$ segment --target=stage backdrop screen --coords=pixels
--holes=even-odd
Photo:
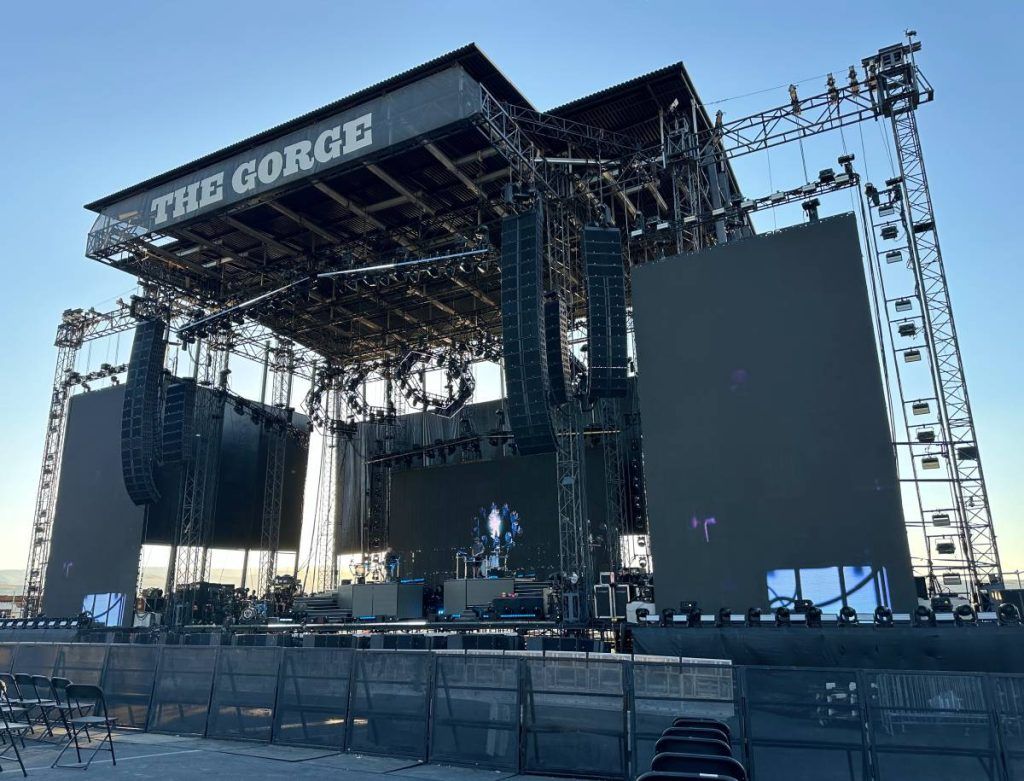
[[[880,603],[910,611],[916,604],[893,453],[855,219],[851,214],[726,244],[696,254],[677,256],[637,267],[632,274],[644,459],[657,607],[679,609],[681,601],[696,601],[706,611],[789,605],[797,598],[808,598],[832,613],[845,603],[869,612]]]
[[[471,548],[475,530],[487,528],[489,522],[500,523],[502,533],[509,530],[511,513],[515,513],[522,532],[516,538],[508,560],[510,569],[544,579],[559,569],[559,554],[555,458],[551,453],[397,471],[392,474],[391,505],[389,538],[391,546],[401,557],[402,577],[422,577],[433,585],[455,576],[455,550]],[[601,529],[604,521],[603,466],[599,449],[588,448],[586,464],[588,502],[593,529]],[[599,559],[595,566],[605,566]]]
[[[49,560],[45,580],[43,611],[50,617],[76,617],[85,607],[96,614],[96,595],[118,595],[127,600],[128,609],[120,612],[130,618],[135,595],[137,571],[143,528],[144,509],[132,503],[124,487],[121,463],[121,435],[120,422],[125,386],[116,387],[75,395],[70,400]],[[118,602],[115,598],[99,601],[108,607]]]

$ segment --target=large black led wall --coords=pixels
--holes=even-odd
[[[83,597],[89,594],[126,593],[129,609],[134,595],[140,543],[171,544],[180,509],[183,464],[164,464],[155,470],[154,477],[161,499],[143,508],[134,504],[125,489],[121,464],[121,416],[126,390],[123,384],[73,396],[70,404],[61,467],[51,549],[44,593],[44,610],[51,616],[76,615],[81,610]],[[230,401],[226,404],[211,548],[257,547],[259,543],[266,458],[267,434],[247,415],[237,415]],[[287,550],[297,549],[300,537],[307,448],[289,436],[287,444],[280,548]],[[200,387],[199,393],[213,392]]]
[[[647,495],[658,608],[679,608],[680,601],[696,600],[705,609],[778,606],[800,595],[835,611],[845,601],[861,610],[889,598],[895,609],[910,610],[916,605],[897,477],[855,218],[845,215],[759,237],[728,243],[698,254],[672,257],[635,268],[632,277]]]
[[[555,457],[552,453],[396,471],[392,476],[389,544],[400,554],[402,576],[425,577],[429,583],[436,584],[455,575],[455,550],[470,548],[476,523],[489,512],[492,504],[507,505],[518,513],[524,531],[509,555],[510,568],[545,579],[559,568],[559,555]],[[597,448],[586,448],[588,502],[592,527],[595,531],[604,527],[605,508],[601,451]],[[604,566],[603,557],[599,557],[596,566]]]

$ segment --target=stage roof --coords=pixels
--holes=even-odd
[[[689,117],[692,86],[680,63],[540,114],[474,43],[292,120],[87,205],[99,215],[89,237],[88,256],[171,288],[197,301],[207,311],[234,305],[319,274],[484,248],[486,252],[411,279],[341,277],[313,281],[298,292],[245,315],[331,360],[348,363],[398,355],[416,345],[460,342],[500,334],[500,277],[496,265],[507,184],[522,184],[522,162],[514,143],[545,157],[594,156],[585,134],[614,130],[617,148],[643,149],[659,142],[659,112],[677,98]],[[579,186],[605,198],[618,225],[629,225],[636,215],[669,214],[673,197],[667,182],[641,177],[632,186],[618,185],[614,166],[599,179],[585,169],[571,171]]]

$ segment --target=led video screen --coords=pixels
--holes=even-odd
[[[507,569],[544,580],[559,569],[559,554],[555,459],[552,453],[396,471],[392,477],[389,543],[401,557],[400,570],[403,577],[421,577],[433,585],[456,575],[456,550],[471,552],[483,535],[489,548],[496,539],[502,547],[509,544]],[[604,521],[603,468],[599,452],[590,449],[587,454],[587,490],[592,528],[600,528]]]
[[[81,613],[86,596],[101,594],[134,595],[145,512],[131,501],[124,486],[121,461],[120,424],[124,386],[75,395],[70,399],[49,561],[46,574],[43,607],[45,614],[52,617],[73,617]]]
[[[146,508],[133,505],[124,486],[120,447],[124,386],[114,386],[72,396],[69,406],[43,607],[49,616],[77,616],[87,596],[99,594],[135,594],[140,544],[172,544],[179,514],[182,485],[182,466],[166,464],[157,467],[156,479],[162,498]],[[217,489],[210,501],[216,507],[210,544],[212,548],[236,549],[259,544],[268,437],[248,415],[237,415],[230,404],[225,408]],[[299,544],[308,447],[287,437],[280,545],[283,550],[294,550]]]
[[[908,611],[916,605],[897,477],[855,218],[845,215],[640,266],[632,272],[644,457],[657,605],[678,610],[680,601],[697,601],[703,609],[781,606],[803,597],[835,609],[847,603],[859,609],[883,603]]]

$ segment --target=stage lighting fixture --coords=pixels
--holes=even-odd
[[[921,467],[925,470],[932,470],[940,468],[940,462],[938,456],[926,456],[921,459]]]
[[[950,542],[941,542],[936,544],[936,552],[941,555],[953,555],[956,549],[954,543]]]
[[[888,607],[879,605],[875,609],[873,617],[874,625],[877,627],[892,627],[894,622],[892,610]]]
[[[954,620],[957,625],[972,625],[977,623],[977,614],[973,606],[966,604],[959,604],[954,611]]]
[[[911,322],[900,324],[898,332],[901,337],[909,338],[916,336],[917,332],[916,323]]]
[[[919,605],[916,609],[913,615],[913,622],[915,626],[924,627],[934,627],[936,623],[935,613],[932,609],[925,605]]]
[[[936,439],[935,431],[932,429],[922,429],[917,432],[917,440],[922,443],[934,443]],[[924,413],[915,412],[914,414],[927,414],[927,408]],[[927,405],[925,405],[926,409]]]
[[[903,355],[905,363],[910,363],[917,362],[921,361],[922,357],[920,350],[916,349],[911,349],[904,351]]]
[[[997,610],[997,618],[1000,625],[1019,625],[1021,622],[1021,615],[1017,606],[1011,603],[1001,603]]]
[[[838,622],[840,626],[847,626],[859,624],[859,618],[856,609],[848,605],[841,608],[838,614]]]
[[[746,611],[746,621],[745,619],[746,626],[759,626],[761,622],[762,612],[760,608],[752,607]]]
[[[715,626],[720,628],[730,626],[732,617],[731,610],[725,607],[723,607],[718,610],[715,623]]]
[[[660,614],[660,626],[664,627],[671,626],[674,624],[675,611],[670,608],[663,608]]]
[[[792,612],[796,614],[806,614],[814,605],[812,600],[806,599],[798,599],[795,600]]]
[[[780,627],[787,627],[791,626],[791,612],[788,607],[783,606],[776,609],[775,614],[775,626]]]
[[[637,623],[641,624],[646,623],[649,615],[649,609],[647,608],[641,607],[636,609],[636,619]]]
[[[889,225],[882,228],[881,234],[881,238],[887,240],[895,240],[898,236],[898,230],[896,226],[892,225]]]
[[[894,308],[896,312],[904,312],[909,311],[914,307],[910,298],[900,298],[895,301]]]
[[[936,613],[953,613],[953,607],[951,598],[947,595],[938,595],[931,598],[931,609]],[[957,582],[959,582],[959,576],[957,576]]]
[[[686,613],[687,619],[687,626],[691,628],[699,628],[702,623],[702,615],[699,607],[696,602],[691,602],[689,603],[681,603],[684,605],[683,609]]]
[[[822,610],[818,607],[812,604],[806,609],[806,617],[805,622],[807,627],[812,628],[821,628],[822,624]]]

